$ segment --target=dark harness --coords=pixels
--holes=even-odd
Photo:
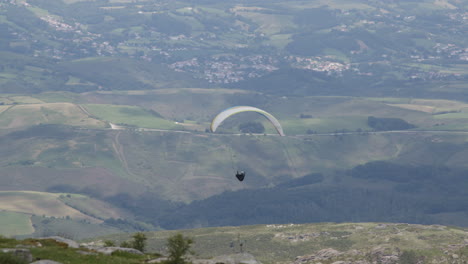
[[[239,172],[238,170],[235,176],[236,176],[236,177],[239,181],[243,181],[245,176],[245,172],[243,171]]]

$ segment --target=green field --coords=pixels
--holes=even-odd
[[[272,34],[268,43],[274,46],[279,48],[283,48],[287,46],[287,44],[291,42],[291,34],[274,34],[273,36]]]
[[[346,117],[317,118],[289,120],[282,121],[282,125],[286,128],[284,132],[292,135],[299,134],[307,134],[308,130],[318,133],[350,132],[361,131],[366,131],[371,129],[367,124],[367,116],[350,116]]]
[[[125,230],[125,228],[119,229],[106,224],[94,223],[87,221],[77,219],[49,217],[45,216],[32,216],[31,221],[35,228],[34,232],[18,237],[44,237],[56,235],[69,238],[77,241],[83,239],[88,239],[94,237],[120,233]],[[133,231],[131,228],[126,231]]]
[[[156,116],[150,112],[139,107],[131,106],[107,105],[87,104],[83,106],[93,115],[101,119],[116,124],[130,126],[140,127],[144,128],[171,129],[183,128],[174,122]]]
[[[31,222],[31,215],[23,213],[12,212],[6,211],[0,211],[0,235],[5,236],[10,236],[30,234],[34,232],[34,229]]]
[[[124,213],[109,204],[96,199],[91,198],[87,196],[78,194],[55,193],[24,191],[0,191],[0,196],[3,200],[0,204],[0,210],[7,210],[13,212],[20,212],[32,215],[41,215],[59,217],[63,217],[68,216],[77,219],[85,219],[94,222],[100,222],[100,219],[117,218],[121,217]]]
[[[79,94],[68,92],[47,92],[35,95],[34,96],[34,97],[46,103],[59,103],[63,102],[72,103],[76,103],[80,101],[81,95]]]
[[[468,113],[446,113],[448,114],[443,114],[435,115],[434,118],[437,119],[468,119]]]
[[[42,215],[58,217],[64,217],[68,216],[77,219],[85,219],[93,221],[97,220],[74,209],[68,206],[59,200],[59,194],[46,193],[42,192],[12,191],[1,191],[0,194],[1,200],[0,205],[0,209],[15,212],[20,212],[33,215]]]
[[[122,210],[119,210],[107,203],[105,203],[97,199],[94,199],[83,195],[75,194],[63,194],[59,196],[59,200],[68,206],[95,218],[104,220],[106,219],[113,218],[117,219],[119,218],[123,218],[125,215]]]
[[[28,127],[33,125],[46,124],[59,124],[75,126],[101,128],[105,126],[103,122],[95,119],[89,116],[80,109],[77,105],[68,103],[55,103],[43,104],[28,103],[24,104],[20,104],[14,105],[0,115],[0,126],[3,128],[13,128]],[[12,100],[25,100],[28,102],[35,102],[34,98],[13,97]]]
[[[54,193],[23,191],[0,191],[0,235],[9,236],[48,236],[56,234],[66,235],[76,239],[88,238],[98,235],[104,235],[119,232],[116,228],[101,224],[103,220],[111,218],[117,219],[122,218],[131,218],[131,216],[122,210],[102,201],[78,194]]]
[[[366,120],[368,116],[383,117],[399,117],[419,127],[431,127],[437,122],[431,115],[433,111],[443,111],[455,109],[464,109],[467,105],[454,101],[421,100],[401,98],[365,98],[330,96],[317,96],[315,97],[270,98],[271,102],[265,105],[258,105],[258,107],[268,111],[278,118],[289,135],[300,134],[306,134],[307,130],[329,133],[337,131],[345,131],[368,130]],[[180,122],[187,121],[184,127],[188,130],[203,130],[216,114],[225,109],[234,105],[247,105],[251,100],[249,93],[240,91],[234,92],[228,90],[196,89],[177,89],[169,92],[163,91],[113,92],[90,93],[80,100],[99,100],[105,103],[109,103],[113,100],[118,100],[127,105],[114,106],[108,105],[92,105],[88,107],[92,114],[110,122],[116,124],[120,123],[139,127],[173,129],[175,124],[158,120],[144,109],[150,109],[155,111],[166,119]],[[219,128],[231,132],[236,132],[238,123],[253,120],[263,122],[267,133],[274,132],[264,119],[244,114],[233,117]],[[143,107],[139,110],[129,105],[139,99],[142,100],[136,105]],[[313,118],[299,118],[301,114],[310,116]],[[200,126],[189,126],[190,121]],[[193,103],[200,100],[199,104]]]
[[[35,98],[32,96],[11,96],[7,98],[9,99],[15,103],[18,104],[39,104],[44,103],[44,102],[40,100]]]
[[[268,35],[275,35],[284,32],[289,31],[296,26],[291,20],[291,16],[281,15],[271,15],[263,13],[258,13],[254,11],[239,9],[241,10],[236,10],[236,14],[244,17],[253,21],[259,25],[258,32]]]

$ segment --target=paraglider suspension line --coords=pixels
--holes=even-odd
[[[228,146],[228,148],[230,155],[231,165],[233,170],[236,170],[235,161],[234,163],[234,158],[235,156],[231,147],[232,146]]]
[[[283,150],[284,148],[288,161],[288,162],[290,165],[290,169],[292,169],[292,171],[295,177],[298,177],[298,172],[297,174],[296,167],[294,161],[291,157],[291,156],[287,147],[284,143],[285,142],[281,142],[282,146],[283,144]]]

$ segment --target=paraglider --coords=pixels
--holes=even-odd
[[[256,112],[262,115],[268,119],[272,125],[273,125],[280,136],[285,136],[285,135],[282,128],[280,123],[279,122],[274,116],[267,112],[261,109],[255,107],[247,106],[236,106],[227,109],[218,114],[212,121],[211,126],[210,125],[211,132],[215,132],[218,127],[224,120],[233,115],[244,112]]]
[[[236,175],[236,177],[239,181],[243,181],[245,177],[245,172],[243,171],[237,171],[235,177]]]
[[[219,113],[212,121],[210,128],[211,132],[215,132],[219,125],[226,119],[233,115],[244,112],[255,112],[260,114],[267,118],[270,122],[275,128],[277,132],[280,136],[285,136],[282,128],[280,123],[274,116],[267,112],[261,109],[255,107],[247,106],[236,106],[227,109]],[[242,171],[237,170],[235,176],[239,181],[243,181],[246,173]]]

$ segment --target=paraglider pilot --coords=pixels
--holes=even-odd
[[[239,181],[243,181],[245,176],[245,172],[243,171],[237,171],[235,177],[236,175],[236,177]]]

